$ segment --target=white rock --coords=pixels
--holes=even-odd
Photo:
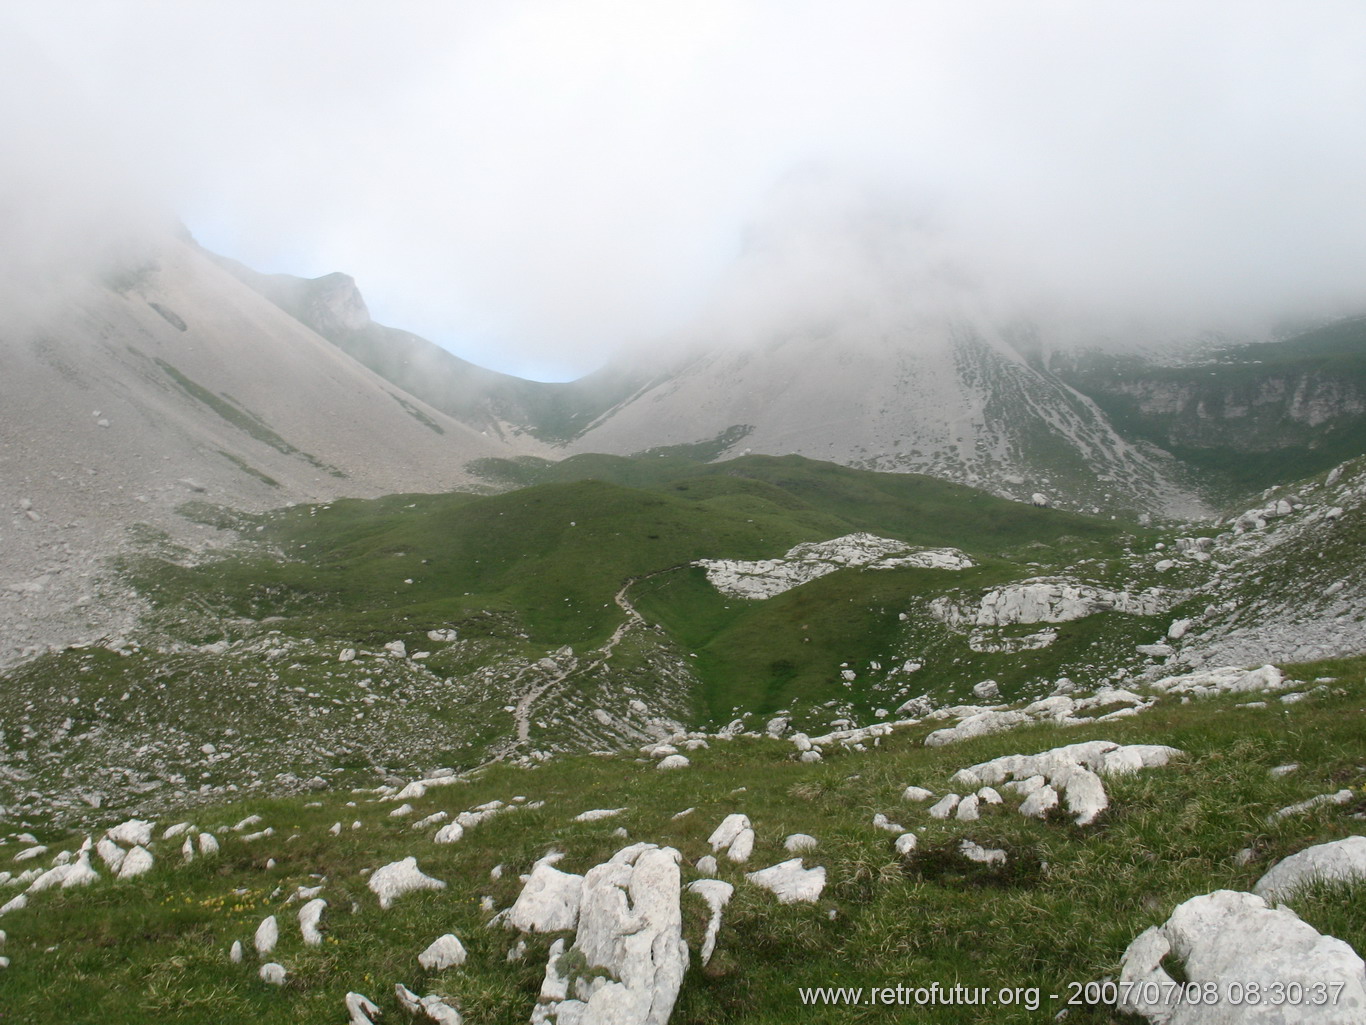
[[[681,754],[673,754],[666,757],[657,764],[656,768],[660,770],[669,770],[685,768],[690,766],[690,760],[685,756]]]
[[[1047,813],[1059,805],[1059,796],[1052,786],[1044,784],[1040,786],[1031,793],[1020,806],[1019,813],[1028,817],[1044,818]]]
[[[377,895],[382,909],[388,909],[397,898],[407,893],[418,890],[445,889],[446,882],[425,875],[418,868],[416,858],[411,856],[400,861],[388,864],[371,874],[367,882],[369,889]]]
[[[956,810],[956,818],[961,821],[976,821],[979,817],[979,798],[974,794],[961,799]]]
[[[766,599],[844,567],[857,566],[875,570],[905,567],[951,569],[969,569],[973,564],[965,554],[955,549],[919,549],[902,542],[863,533],[856,533],[827,541],[800,544],[791,549],[780,559],[749,561],[727,560],[700,560],[694,564],[704,568],[709,582],[718,590],[730,596],[756,600]]]
[[[380,1015],[380,1008],[362,994],[355,992],[348,992],[345,997],[345,1007],[349,1016],[348,1025],[375,1025],[374,1018]]]
[[[898,855],[904,856],[914,851],[917,845],[917,838],[915,833],[907,832],[898,837],[894,843],[894,848]]]
[[[1000,690],[999,685],[996,680],[988,679],[975,684],[972,689],[973,695],[980,700],[989,701],[994,701],[1000,697]]]
[[[1162,745],[1127,745],[1104,753],[1097,771],[1103,775],[1121,775],[1139,771],[1145,768],[1162,767],[1183,753],[1178,749]]]
[[[983,781],[970,769],[961,769],[954,774],[950,779],[951,784],[964,789],[973,789],[981,786]]]
[[[822,761],[822,756],[821,752],[813,748],[813,749],[801,753],[798,760],[803,763],[812,763]]]
[[[240,940],[234,940],[230,948],[229,955],[231,963],[241,963],[243,959],[243,948]]]
[[[95,849],[98,855],[104,862],[111,872],[117,873],[126,856],[126,852],[120,847],[108,839],[102,838],[96,845]]]
[[[965,839],[959,843],[959,852],[969,860],[990,866],[1003,865],[1007,862],[1007,852],[1000,849],[985,848],[972,841]]]
[[[583,812],[574,817],[572,821],[579,822],[592,822],[612,817],[628,810],[624,807],[611,809],[594,809]]]
[[[113,827],[106,832],[106,837],[116,843],[126,846],[146,846],[151,843],[154,823],[133,818]]]
[[[584,875],[582,908],[574,947],[592,968],[606,969],[607,978],[564,980],[556,974],[557,951],[553,946],[547,976],[533,1021],[555,1020],[563,1025],[573,1022],[631,1025],[666,1025],[688,966],[688,948],[682,937],[681,888],[677,850],[638,843],[618,852],[607,862],[591,869]]]
[[[1172,640],[1181,640],[1187,633],[1192,623],[1191,619],[1188,618],[1184,619],[1176,619],[1170,625],[1167,632],[1167,637]]]
[[[1090,825],[1108,807],[1109,801],[1100,778],[1094,773],[1082,767],[1076,767],[1064,773],[1055,774],[1053,787],[1062,787],[1068,813],[1074,816],[1076,825]]]
[[[241,820],[230,828],[239,833],[263,821],[260,815],[253,814]]]
[[[405,803],[389,812],[389,817],[394,818],[405,817],[413,813],[414,808],[411,804]]]
[[[1268,664],[1251,671],[1236,667],[1219,667],[1160,679],[1149,685],[1155,691],[1200,697],[1223,693],[1262,693],[1285,689],[1290,683],[1276,666]]]
[[[354,648],[345,648],[340,650],[338,657],[338,661],[344,663],[354,661],[357,656],[357,650]]]
[[[826,869],[822,866],[805,870],[802,858],[794,858],[759,871],[746,873],[746,878],[755,884],[776,894],[780,903],[813,902],[817,900],[824,888],[826,880]]]
[[[152,868],[154,863],[154,856],[142,846],[134,846],[126,855],[117,874],[117,878],[122,879],[132,878],[144,874]]]
[[[744,829],[739,832],[726,851],[727,859],[734,863],[741,864],[747,862],[752,853],[756,837],[753,829]]]
[[[1268,772],[1274,778],[1279,778],[1299,770],[1299,763],[1290,763],[1271,768]]]
[[[1139,1014],[1162,1025],[1345,1025],[1366,1020],[1366,966],[1346,942],[1320,934],[1286,907],[1272,908],[1254,894],[1222,890],[1192,898],[1177,907],[1164,925],[1146,930],[1129,945],[1121,960],[1119,1010]],[[1317,985],[1337,995],[1331,1004],[1277,1002],[1251,1006],[1226,999],[1235,983],[1240,992],[1273,993],[1276,988],[1311,993]],[[1181,989],[1160,964],[1169,954],[1181,961],[1189,986],[1210,986],[1225,999],[1212,1003],[1177,1001],[1174,996]]]
[[[1007,730],[1031,721],[1031,717],[1019,711],[986,711],[969,716],[953,727],[933,731],[924,739],[925,746],[933,747],[946,745]]]
[[[884,813],[877,813],[873,816],[872,823],[874,827],[895,834],[900,834],[905,832],[905,827],[897,823],[891,822]]]
[[[707,840],[714,853],[730,846],[742,831],[750,829],[752,824],[746,815],[739,813],[733,813],[725,817]]]
[[[321,944],[323,938],[319,927],[322,914],[327,905],[327,900],[320,898],[314,898],[304,905],[297,914],[303,941],[306,945],[316,946]]]
[[[1366,878],[1366,836],[1355,835],[1336,841],[1312,846],[1284,859],[1263,875],[1253,888],[1255,893],[1270,902],[1285,902],[1299,889],[1318,882],[1345,883]]]
[[[907,801],[916,802],[922,802],[928,800],[934,796],[933,792],[924,788],[916,786],[908,786],[902,793],[902,799]]]
[[[783,848],[791,853],[798,853],[815,849],[818,845],[817,839],[809,834],[795,833],[785,838]]]
[[[219,841],[212,834],[205,832],[200,832],[197,837],[197,841],[199,852],[201,856],[210,856],[219,852],[220,848]]]
[[[698,895],[706,901],[711,912],[700,952],[701,963],[704,967],[708,964],[713,953],[721,922],[723,909],[733,894],[734,889],[731,884],[715,879],[696,880],[687,886],[687,891]]]
[[[172,839],[185,833],[193,830],[194,826],[188,822],[180,822],[166,828],[162,835],[162,839],[167,840]]]
[[[459,841],[463,836],[465,831],[463,826],[458,822],[451,822],[441,828],[435,835],[433,839],[435,843],[442,844],[447,844]]]
[[[515,903],[503,916],[502,923],[505,927],[526,932],[556,932],[574,928],[578,920],[584,876],[560,871],[544,858],[536,863]]]
[[[455,1009],[444,1002],[439,995],[431,994],[421,998],[401,984],[395,984],[395,993],[401,1007],[409,1013],[421,1016],[440,1025],[462,1025],[463,1019]]]
[[[1003,799],[999,793],[993,788],[989,787],[983,787],[977,792],[976,796],[982,804],[998,805],[1003,803]]]
[[[254,946],[259,956],[264,956],[272,953],[278,941],[279,933],[278,924],[274,915],[266,917],[258,926],[254,936]]]
[[[267,984],[281,986],[285,984],[287,977],[286,971],[282,965],[274,962],[268,962],[261,965],[258,972],[259,978]]]
[[[950,793],[941,799],[928,810],[930,817],[938,819],[947,819],[955,812],[961,799],[957,793]]]
[[[1332,794],[1323,794],[1281,809],[1271,814],[1267,819],[1268,823],[1273,823],[1283,818],[1302,813],[1327,804],[1347,804],[1353,799],[1353,791],[1345,788]]]
[[[695,868],[701,874],[706,876],[713,877],[717,875],[719,868],[716,858],[711,855],[704,855],[697,860]]]
[[[448,933],[433,941],[418,957],[420,966],[429,971],[441,971],[447,968],[465,964],[467,953],[460,940],[453,934]]]

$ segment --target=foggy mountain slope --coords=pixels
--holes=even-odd
[[[414,333],[373,322],[354,278],[340,272],[310,279],[284,274],[262,274],[235,261],[205,252],[229,272],[382,377],[448,415],[472,427],[534,448],[537,440],[551,445],[571,440],[599,415],[633,393],[644,381],[634,368],[610,366],[572,382],[552,383],[526,380],[472,364]]]
[[[476,483],[461,469],[470,459],[513,451],[404,394],[225,273],[187,241],[166,236],[151,253],[103,276],[76,275],[62,286],[60,298],[37,302],[13,281],[0,282],[10,314],[0,324],[0,470],[6,509],[0,532],[1,657],[34,645],[71,640],[115,629],[120,603],[97,600],[93,590],[102,559],[117,551],[132,524],[145,522],[182,540],[212,533],[177,516],[175,508],[190,499],[257,510],[313,499],[466,488]]]
[[[766,345],[705,353],[607,414],[571,446],[574,452],[625,453],[716,438],[728,431],[726,453],[797,454],[880,471],[925,473],[1026,501],[1037,491],[1064,506],[1145,511],[1177,516],[1197,515],[1203,510],[1174,460],[1153,446],[1124,440],[1094,403],[1052,375],[1031,365],[996,332],[945,318],[917,317],[887,331],[849,322],[823,332],[795,333]]]
[[[1051,364],[1060,376],[1095,400],[1126,435],[1143,438],[1171,452],[1235,495],[1294,480],[1366,452],[1366,317],[1340,320],[1278,341],[1222,346],[1193,359],[1156,358],[1097,352],[1067,354]]]

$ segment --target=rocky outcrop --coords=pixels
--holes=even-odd
[[[688,949],[682,935],[680,856],[676,850],[643,843],[624,848],[605,863],[589,870],[583,878],[581,907],[575,942],[567,948],[561,938],[552,946],[539,1001],[530,1019],[534,1023],[552,1022],[561,1024],[598,1022],[616,1025],[663,1025],[668,1021],[688,966]]]
[[[1036,578],[989,590],[975,603],[961,604],[946,596],[933,600],[928,607],[937,618],[957,630],[995,628],[1024,624],[1067,622],[1102,612],[1115,611],[1144,616],[1156,615],[1164,609],[1171,599],[1166,593],[1156,589],[1135,593],[1116,591],[1063,578]]]
[[[553,866],[563,856],[553,852],[535,863],[531,872],[525,879],[523,889],[517,900],[501,919],[505,927],[526,932],[556,932],[574,928],[578,920],[584,876],[562,872]]]
[[[1272,908],[1259,895],[1221,890],[1187,900],[1176,908],[1164,926],[1149,928],[1132,942],[1123,955],[1119,982],[1120,1010],[1140,1014],[1156,1025],[1353,1025],[1366,1019],[1366,966],[1346,942],[1319,933],[1287,907]],[[1161,965],[1166,956],[1181,961],[1188,986],[1218,994],[1209,1002],[1180,999],[1186,991]],[[1271,1000],[1272,993],[1293,991],[1298,993],[1335,992],[1335,1000]],[[1265,1002],[1247,999],[1251,992],[1268,995]]]
[[[703,568],[710,583],[725,595],[759,600],[771,597],[843,568],[888,569],[907,567],[957,570],[971,567],[973,563],[963,552],[949,548],[923,548],[866,533],[855,533],[827,541],[799,544],[777,559],[750,561],[724,560],[700,560],[694,564]]]

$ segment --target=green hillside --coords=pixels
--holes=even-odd
[[[700,898],[682,894],[683,934],[692,954],[670,1022],[875,1022],[892,1015],[955,1025],[1038,1022],[1067,1009],[1071,1023],[1139,1022],[1085,1001],[1083,985],[1116,975],[1124,948],[1145,928],[1163,922],[1178,903],[1217,888],[1248,890],[1274,862],[1305,847],[1362,831],[1353,815],[1366,806],[1359,733],[1366,663],[1360,659],[1287,668],[1301,680],[1332,679],[1296,705],[1242,708],[1243,695],[1184,704],[1172,696],[1136,719],[1064,729],[1040,726],[937,749],[921,746],[929,724],[900,730],[866,751],[834,749],[824,764],[799,765],[789,742],[743,737],[691,751],[689,769],[663,773],[630,757],[567,757],[539,769],[494,766],[413,798],[402,817],[393,790],[253,800],[159,816],[154,869],[137,879],[116,880],[96,861],[101,878],[87,887],[34,894],[28,907],[3,916],[10,966],[0,972],[0,1008],[23,1023],[331,1023],[343,1020],[343,996],[353,990],[374,999],[389,1020],[406,1020],[394,997],[394,983],[441,996],[470,1022],[525,1023],[536,1001],[551,940],[574,933],[529,934],[518,957],[519,933],[487,925],[523,888],[518,876],[549,850],[563,851],[560,869],[581,874],[629,843],[646,840],[679,850],[683,882],[697,879],[709,832],[730,812],[745,812],[758,834],[754,853],[744,866],[720,859],[719,876],[737,888],[722,915],[715,955],[705,968],[698,957],[708,914]],[[1059,813],[1038,821],[1015,814],[1013,796],[975,821],[937,820],[899,796],[908,783],[947,793],[956,770],[987,758],[1094,739],[1173,745],[1184,753],[1169,766],[1106,779],[1111,806],[1096,824],[1078,827]],[[812,988],[926,986],[933,983],[1018,991],[1017,1006],[810,1006]],[[803,858],[826,869],[826,887],[815,902],[782,904],[743,875],[786,859],[785,835],[809,833],[819,844]],[[1289,902],[1305,922],[1366,950],[1359,884],[1309,887]],[[368,871],[408,856],[446,888],[409,894],[384,911],[366,885]],[[437,823],[414,830],[412,823],[437,811],[453,815],[493,800],[514,805],[449,845],[433,843]],[[222,852],[182,865],[181,839],[160,840],[166,825],[186,818],[218,836]],[[442,933],[455,933],[469,952],[465,965],[437,970],[420,968],[416,955]],[[305,946],[296,921],[298,887],[321,886],[323,941]],[[1362,796],[1268,823],[1275,809],[1345,786]],[[898,856],[891,835],[871,825],[878,812],[918,834],[916,850]],[[278,917],[280,945],[266,957],[252,950],[252,935],[267,914]],[[957,853],[964,839],[1006,853],[1005,865],[974,864]],[[53,851],[76,849],[85,833],[50,828],[36,837]],[[278,988],[258,980],[258,966],[269,959],[285,967],[288,981]],[[579,823],[573,817],[591,808],[625,809],[603,821]],[[246,947],[242,964],[227,956],[234,940]],[[250,814],[262,820],[237,832],[228,827]],[[1299,768],[1279,777],[1267,770],[1292,762]],[[247,840],[245,831],[268,828],[274,834]]]

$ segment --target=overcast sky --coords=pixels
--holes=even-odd
[[[875,256],[846,236],[894,236],[891,281],[925,273],[931,250],[990,291],[1093,303],[1120,316],[1159,307],[1196,320],[1366,308],[1366,5],[1357,0],[1183,2],[828,0],[544,0],[424,3],[3,0],[0,10],[2,114],[9,123],[8,169],[25,163],[12,146],[39,130],[55,136],[36,149],[63,157],[57,187],[103,198],[92,171],[119,163],[139,188],[179,216],[202,243],[259,269],[312,276],[341,269],[355,276],[377,320],[416,331],[477,362],[524,375],[562,379],[593,368],[619,347],[674,336],[736,281],[736,258],[794,245],[806,254],[796,277],[768,282],[765,303],[811,298],[828,278],[842,295]],[[39,160],[25,174],[0,174],[7,190],[53,183]],[[47,78],[17,80],[22,67],[51,70]]]

